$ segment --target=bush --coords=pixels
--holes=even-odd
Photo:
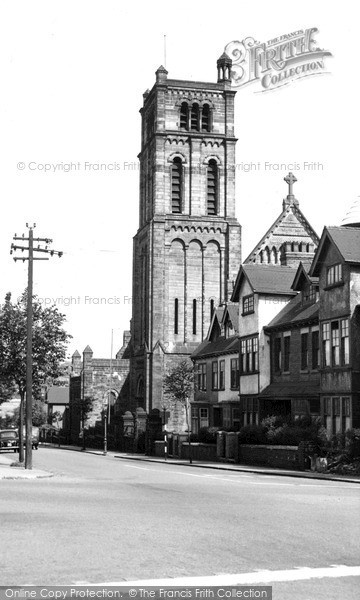
[[[216,443],[216,439],[217,433],[220,429],[217,427],[210,427],[206,428],[201,428],[199,431],[198,437],[198,441],[201,443],[214,444]]]
[[[240,429],[239,438],[239,444],[260,444],[264,445],[267,443],[266,430],[264,426],[260,425],[246,425]]]

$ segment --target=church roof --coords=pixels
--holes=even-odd
[[[245,260],[244,263],[250,263],[259,262],[259,256],[261,252],[267,249],[270,251],[274,248],[278,252],[283,243],[291,241],[312,243],[316,246],[320,240],[318,236],[299,208],[299,203],[293,194],[292,186],[298,180],[290,173],[284,179],[289,186],[289,193],[283,203],[283,209],[281,213],[265,234],[256,245]]]

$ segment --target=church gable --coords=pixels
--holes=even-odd
[[[283,211],[252,251],[244,262],[246,263],[267,264],[280,264],[286,266],[297,266],[300,260],[306,263],[310,263],[313,257],[319,238],[299,208],[299,203],[292,193],[292,186],[296,179],[290,172],[284,179],[289,186],[289,192],[283,203]]]

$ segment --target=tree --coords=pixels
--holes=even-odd
[[[16,385],[20,398],[19,455],[20,462],[24,461],[23,444],[24,404],[26,388],[26,351],[27,329],[27,291],[14,303],[12,302],[10,292],[6,295],[4,304],[0,309],[0,381],[3,386]],[[61,372],[61,363],[65,360],[67,344],[71,337],[63,328],[66,317],[59,312],[55,305],[44,308],[35,295],[33,301],[33,340],[32,347],[33,369],[33,393],[35,398],[41,398],[41,387],[48,380],[58,377]]]
[[[165,376],[163,382],[163,387],[165,395],[172,404],[179,402],[185,409],[188,434],[189,452],[189,462],[192,463],[191,440],[191,435],[189,414],[190,404],[190,398],[193,392],[194,384],[193,366],[189,361],[183,360],[168,373]]]

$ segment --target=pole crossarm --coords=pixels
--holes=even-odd
[[[15,234],[12,240],[17,241],[28,242],[28,246],[11,244],[10,255],[19,250],[28,252],[28,256],[13,256],[14,262],[21,261],[28,261],[27,311],[27,336],[26,381],[26,438],[25,469],[32,470],[32,398],[33,376],[33,353],[32,344],[33,322],[33,262],[36,260],[49,260],[49,257],[37,257],[33,254],[37,252],[48,254],[52,256],[56,255],[61,257],[64,252],[49,249],[46,244],[45,248],[41,248],[39,243],[38,248],[34,248],[34,241],[51,245],[52,241],[50,238],[33,238],[33,231],[36,226],[35,222],[32,226],[26,223],[29,233],[27,238],[24,234],[20,237]],[[19,453],[21,462],[23,458],[23,438],[22,423],[20,429],[19,441],[20,449]]]

